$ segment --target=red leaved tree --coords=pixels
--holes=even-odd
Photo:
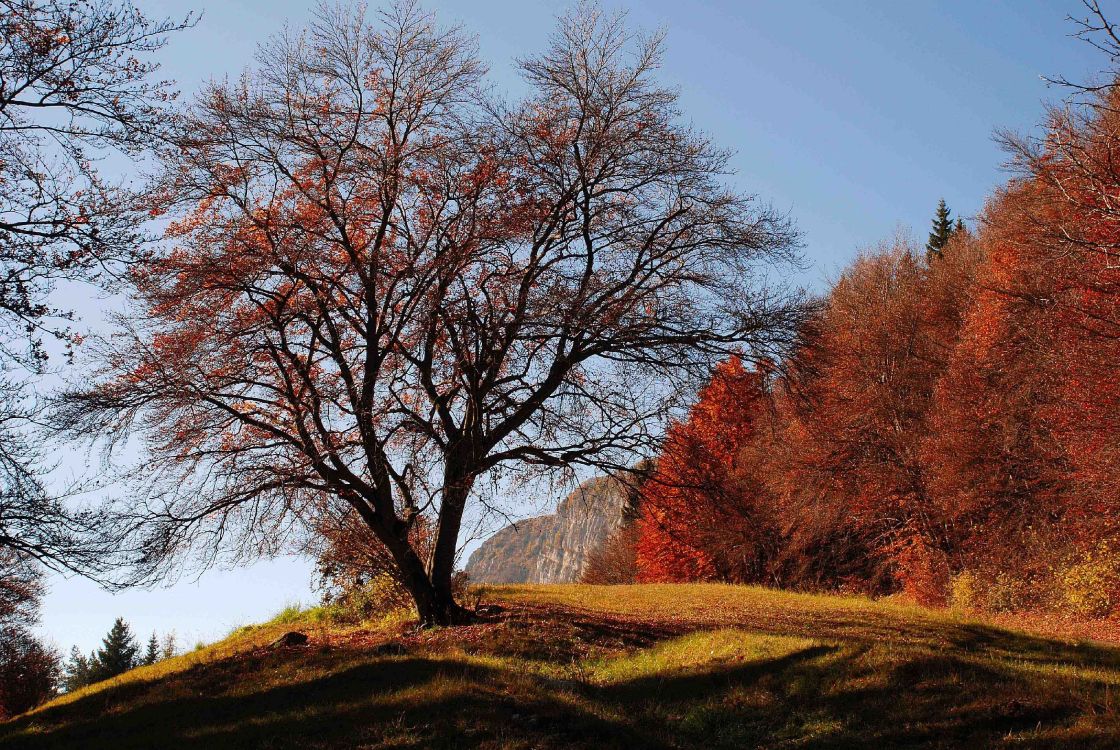
[[[745,368],[737,357],[719,365],[690,410],[687,419],[671,427],[653,473],[642,486],[641,514],[638,522],[637,561],[639,580],[673,582],[703,580],[757,582],[764,581],[777,541],[768,497],[760,484],[747,482],[738,466],[740,452],[756,436],[756,422],[769,406],[764,374]]]
[[[789,579],[808,586],[846,586],[882,592],[900,583],[921,599],[936,599],[943,591],[947,573],[940,520],[932,513],[920,448],[927,424],[933,390],[947,363],[961,319],[960,308],[969,295],[977,257],[975,242],[966,232],[957,232],[940,255],[927,262],[903,241],[860,257],[834,285],[817,320],[805,330],[803,343],[789,363],[777,404],[777,419],[770,455],[769,483],[781,507],[787,541],[783,566]]]
[[[1053,204],[1032,185],[1021,185],[998,197],[987,209],[981,239],[987,258],[979,273],[980,285],[947,369],[935,392],[930,431],[922,449],[934,510],[946,528],[955,557],[953,568],[973,568],[982,558],[998,569],[1010,564],[1010,548],[1024,545],[1028,528],[1042,529],[1057,521],[1070,490],[1067,458],[1044,413],[1061,398],[1053,378],[1057,366],[1054,321],[1049,309],[1056,291],[1054,274],[1044,268],[1045,247],[1026,235],[1026,205],[1048,212]],[[1015,576],[1030,577],[1025,561],[1019,557]]]
[[[1037,300],[1047,319],[1045,343],[1053,353],[1047,359],[1046,382],[1057,390],[1056,397],[1044,405],[1040,414],[1059,439],[1071,470],[1069,480],[1074,487],[1066,511],[1081,524],[1088,523],[1099,536],[1115,535],[1120,529],[1120,454],[1116,438],[1120,431],[1120,380],[1117,376],[1117,363],[1120,359],[1120,203],[1120,168],[1113,157],[1120,144],[1120,79],[1111,70],[1112,80],[1085,100],[1051,111],[1046,136],[1040,140],[1007,138],[1007,145],[1026,185],[1016,195],[1019,204],[1002,219],[1018,228],[1019,276],[1010,283],[1024,285],[1023,278],[1044,278],[1049,287]],[[1115,61],[1120,44],[1109,35],[1103,41]]]
[[[1115,204],[1120,175],[1112,157],[1120,143],[1120,94],[1109,84],[1085,100],[1052,110],[1043,139],[1004,137],[1019,175],[988,207],[981,238],[989,258],[982,272],[984,288],[970,314],[948,374],[938,388],[936,429],[926,448],[935,492],[952,524],[966,568],[1013,570],[1014,577],[1040,590],[1049,587],[1056,563],[1069,553],[1085,552],[1120,533],[1120,455],[1114,438],[1120,428],[1120,386],[1115,365],[1120,352],[1120,217]]]

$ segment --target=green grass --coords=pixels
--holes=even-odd
[[[180,748],[469,748],[754,748],[1094,748],[1120,748],[1120,648],[1100,643],[1067,641],[1007,630],[937,611],[852,597],[811,596],[719,585],[604,587],[574,586],[496,586],[481,590],[482,601],[501,607],[490,621],[467,627],[414,632],[399,618],[358,626],[341,626],[314,610],[286,610],[269,623],[240,629],[216,645],[80,690],[0,727],[0,748]],[[310,647],[273,650],[265,645],[293,627],[311,635]]]
[[[290,603],[285,606],[263,625],[287,625],[299,623],[307,618],[307,611],[298,603]]]

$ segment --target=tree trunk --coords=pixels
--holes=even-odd
[[[471,613],[456,602],[450,586],[445,588],[434,585],[426,574],[422,573],[419,577],[405,578],[402,583],[413,598],[421,627],[447,626],[469,623],[473,618]]]
[[[445,473],[445,485],[431,559],[427,567],[408,540],[407,527],[392,514],[391,498],[381,497],[379,505],[371,500],[369,505],[351,497],[351,503],[392,556],[399,573],[399,581],[413,599],[421,626],[425,627],[463,624],[473,621],[473,614],[456,602],[452,582],[459,533],[468,496],[474,481],[472,476],[460,470],[462,464],[458,454],[448,457]]]
[[[455,549],[453,538],[449,564],[437,553],[432,560],[440,565],[433,564],[432,574],[426,569],[424,563],[409,543],[390,534],[379,535],[396,562],[400,574],[399,581],[412,597],[421,626],[426,627],[462,624],[472,621],[471,613],[456,603],[451,586]],[[434,573],[440,571],[441,580],[437,580]]]
[[[442,619],[437,624],[461,624],[471,621],[470,613],[455,602],[452,581],[459,534],[467,499],[473,482],[450,467],[446,474],[447,480],[440,509],[439,519],[430,567],[430,579],[437,605],[437,616]]]

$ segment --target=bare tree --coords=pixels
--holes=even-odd
[[[1067,15],[1066,19],[1076,29],[1071,36],[1090,45],[1109,59],[1110,67],[1102,80],[1083,82],[1072,81],[1063,75],[1043,76],[1043,80],[1050,84],[1069,89],[1077,99],[1079,95],[1088,94],[1095,98],[1099,94],[1106,92],[1115,86],[1115,69],[1120,60],[1120,29],[1107,17],[1098,0],[1082,0],[1082,4],[1087,12],[1082,18],[1072,14]]]
[[[134,275],[137,310],[105,352],[105,369],[96,385],[66,394],[59,415],[75,436],[142,435],[150,449],[142,502],[134,507],[145,552],[136,570],[155,575],[192,550],[211,560],[219,546],[238,552],[270,550],[333,497],[345,502],[389,551],[424,623],[450,623],[465,618],[450,589],[459,533],[467,503],[481,499],[479,479],[502,481],[563,467],[624,468],[651,452],[664,423],[717,361],[733,352],[759,357],[784,344],[801,315],[798,300],[767,291],[766,276],[796,258],[797,236],[785,217],[724,186],[729,155],[680,122],[676,95],[655,83],[662,38],[639,39],[591,5],[563,18],[545,54],[520,63],[532,95],[516,105],[497,104],[481,92],[484,69],[461,30],[442,30],[412,3],[367,18],[361,10],[322,7],[306,33],[281,37],[262,50],[256,72],[211,88],[184,114],[161,192],[175,217],[169,249]],[[422,515],[436,525],[428,556],[409,544],[409,534]]]
[[[626,585],[636,583],[639,572],[637,562],[637,545],[640,534],[639,526],[631,524],[618,529],[589,553],[580,576],[580,582],[593,585]]]
[[[50,342],[67,351],[80,339],[71,329],[72,311],[56,305],[52,293],[59,282],[94,281],[123,260],[134,257],[140,249],[142,213],[127,190],[104,179],[95,164],[111,151],[131,158],[150,146],[164,117],[164,105],[173,95],[167,83],[152,79],[158,66],[148,58],[164,44],[168,34],[192,22],[150,21],[130,4],[106,1],[0,0],[0,549],[11,550],[16,556],[3,562],[1,577],[19,581],[28,571],[17,569],[35,558],[55,567],[90,571],[102,567],[104,549],[87,546],[93,515],[71,513],[41,483],[48,466],[28,430],[40,415],[27,381],[45,370]]]
[[[43,590],[41,571],[24,563],[18,554],[11,550],[0,548],[0,629],[12,627],[26,627],[35,624],[40,600]]]
[[[998,130],[995,137],[1010,157],[1007,165],[1019,178],[1040,180],[1049,186],[1061,200],[1077,208],[1076,220],[1054,221],[1048,207],[1045,216],[1024,217],[1044,233],[1062,255],[1072,252],[1099,255],[1107,269],[1120,266],[1120,244],[1115,237],[1099,230],[1098,226],[1116,222],[1120,215],[1120,203],[1115,190],[1115,153],[1120,144],[1120,136],[1115,125],[1120,107],[1120,29],[1107,17],[1098,0],[1081,0],[1087,12],[1084,17],[1066,16],[1075,29],[1071,36],[1089,45],[1107,59],[1107,67],[1087,81],[1072,81],[1064,76],[1044,77],[1044,81],[1067,91],[1067,96],[1060,104],[1048,106],[1044,135]],[[1083,214],[1092,217],[1092,222],[1081,221]]]

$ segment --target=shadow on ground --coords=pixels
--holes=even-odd
[[[582,678],[575,668],[562,676],[529,667],[535,663],[574,664],[585,654],[630,654],[681,635],[690,628],[597,616],[590,612],[537,606],[511,609],[467,649],[447,648],[447,643],[411,648],[405,656],[374,657],[368,650],[328,647],[246,653],[149,682],[120,685],[0,726],[0,748],[309,748],[332,747],[405,748],[577,748],[792,747],[803,748],[990,747],[1065,748],[1119,747],[1120,739],[1107,671],[1120,666],[1117,650],[1064,644],[977,626],[946,624],[937,632],[883,634],[903,625],[872,622],[863,636],[825,638],[778,657],[710,664],[608,683]],[[1079,663],[1103,670],[1100,679],[1062,671]]]

